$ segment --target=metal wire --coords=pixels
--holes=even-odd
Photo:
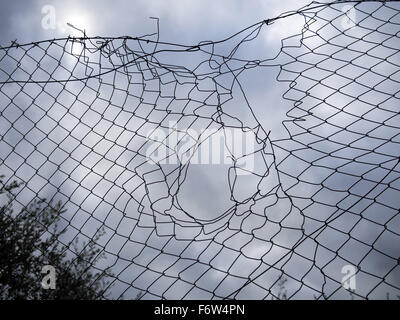
[[[350,265],[356,268],[357,289],[351,293],[359,298],[377,298],[400,293],[399,149],[400,19],[399,4],[394,1],[336,1],[331,3],[313,2],[307,6],[255,24],[223,40],[201,42],[195,45],[162,42],[158,33],[139,37],[71,37],[20,44],[15,41],[0,50],[0,173],[24,182],[24,186],[15,198],[23,206],[36,197],[62,200],[69,211],[62,217],[68,232],[60,242],[67,246],[75,238],[91,239],[102,226],[106,234],[97,241],[108,259],[92,264],[98,270],[111,269],[109,292],[112,298],[133,298],[141,291],[144,298],[279,299],[280,280],[286,279],[287,298],[342,298],[348,295],[341,282],[343,265]],[[178,145],[187,139],[187,129],[200,127],[221,132],[232,128],[255,133],[256,147],[250,156],[257,158],[255,169],[248,175],[239,175],[238,158],[226,171],[229,208],[211,215],[199,215],[182,205],[188,178],[196,166],[190,163],[150,164],[145,150],[156,143],[147,134],[153,130],[171,130],[170,121],[175,121],[179,138],[175,144],[160,143],[159,148],[167,146],[176,157]],[[271,73],[278,69],[277,82],[288,87],[280,102],[291,105],[282,124],[285,130],[279,138],[273,138],[273,130],[266,127],[256,114],[243,82],[249,72],[266,69]],[[284,40],[276,58],[246,58],[245,51],[275,24],[298,16],[304,19],[303,29]],[[348,13],[342,11],[343,3],[351,4],[358,20],[350,22]],[[208,139],[201,134],[189,149],[197,148]],[[340,25],[344,19],[354,25],[345,29]]]

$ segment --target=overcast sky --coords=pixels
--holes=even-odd
[[[139,42],[115,40],[106,47],[111,54],[99,64],[100,50],[80,57],[80,47],[64,40],[44,43],[37,48],[13,48],[0,56],[0,81],[19,80],[43,80],[50,75],[57,80],[105,72],[118,65],[117,70],[88,81],[48,84],[27,84],[9,83],[1,85],[0,148],[0,172],[27,182],[18,199],[24,204],[37,196],[55,197],[66,202],[68,211],[64,217],[68,231],[63,240],[90,237],[103,225],[107,233],[98,242],[108,257],[97,265],[100,269],[110,265],[116,278],[110,298],[133,298],[140,289],[147,298],[270,298],[280,292],[277,282],[282,275],[287,278],[286,289],[291,298],[321,298],[322,292],[331,298],[350,298],[349,293],[341,287],[342,268],[349,265],[358,268],[356,293],[362,297],[379,298],[399,294],[400,272],[396,259],[400,256],[399,183],[398,92],[399,76],[398,5],[371,3],[359,6],[352,17],[358,25],[352,28],[342,12],[343,3],[319,12],[315,23],[306,26],[304,16],[293,15],[268,26],[254,24],[306,5],[309,1],[182,1],[116,1],[15,1],[0,4],[0,46],[9,46],[15,39],[19,44],[82,35],[66,23],[85,30],[87,36],[115,37],[148,35],[157,32],[157,22],[152,17],[159,18],[160,41],[188,45],[224,39],[249,26],[253,27],[222,43],[205,47],[203,52],[161,52],[180,49],[172,45],[160,45],[151,63],[133,61],[134,54],[154,52],[154,42],[140,48]],[[144,149],[150,145],[149,132],[162,127],[166,133],[172,121],[183,132],[189,128],[221,130],[221,122],[230,127],[252,129],[256,152],[244,159],[252,163],[251,174],[238,174],[227,164],[155,165],[147,161]],[[55,13],[54,28],[45,28],[42,23],[49,13]],[[168,64],[178,67],[175,76],[164,67]],[[234,51],[232,60],[224,64],[222,57]],[[308,28],[301,44],[299,35],[304,26]],[[235,51],[235,47],[249,35],[254,35]],[[237,68],[236,79],[227,68]],[[256,68],[249,61],[262,61]],[[222,116],[215,115],[222,104]],[[213,68],[212,63],[220,63],[220,69]],[[43,70],[34,70],[38,62]],[[145,39],[156,40],[157,34]]]

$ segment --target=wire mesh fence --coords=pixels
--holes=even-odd
[[[189,45],[163,42],[158,32],[140,37],[90,37],[86,35],[21,44],[16,41],[0,50],[0,173],[7,177],[3,184],[16,180],[24,183],[13,196],[20,210],[37,198],[63,202],[60,227],[66,231],[56,241],[73,257],[79,255],[72,245],[74,240],[93,241],[105,258],[89,262],[90,268],[104,273],[109,281],[103,296],[113,299],[149,298],[184,299],[196,298],[207,299],[325,299],[350,298],[380,298],[400,293],[400,180],[399,163],[400,5],[394,1],[337,1],[329,3],[312,2],[307,6],[255,24],[225,39]],[[280,22],[284,27],[292,17],[302,19],[302,29],[283,39],[277,56],[261,51],[263,40]],[[253,86],[285,88],[274,100],[255,100]]]

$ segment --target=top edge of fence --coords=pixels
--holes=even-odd
[[[375,2],[379,3],[394,2],[400,2],[397,0],[337,0],[329,2],[317,1],[312,1],[306,5],[296,10],[292,10],[286,11],[274,17],[265,19],[246,27],[235,33],[223,39],[212,41],[213,40],[206,41],[202,41],[196,44],[185,44],[170,42],[165,42],[157,40],[153,40],[146,38],[158,34],[156,33],[133,37],[134,36],[85,36],[87,35],[79,36],[73,36],[69,35],[65,37],[51,38],[23,43],[18,43],[17,39],[13,40],[10,40],[11,45],[5,46],[0,46],[0,50],[6,50],[16,48],[31,46],[35,47],[43,43],[67,41],[65,42],[82,42],[86,43],[88,40],[94,47],[101,48],[105,43],[93,43],[92,41],[100,40],[105,41],[123,40],[124,41],[130,40],[149,43],[155,43],[163,45],[167,45],[190,49],[193,49],[199,47],[221,43],[227,41],[252,28],[259,25],[264,24],[268,25],[278,20],[299,14],[303,14],[308,10],[312,10],[339,4],[348,3],[356,3]]]

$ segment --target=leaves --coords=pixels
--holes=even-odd
[[[3,183],[4,176],[0,176],[0,195],[6,195],[7,199],[3,205],[0,201],[0,299],[99,299],[104,297],[104,292],[108,285],[106,277],[112,275],[107,271],[92,272],[93,263],[104,257],[100,249],[95,246],[96,241],[105,233],[101,229],[89,243],[81,245],[77,238],[71,244],[64,244],[59,241],[60,237],[67,230],[59,228],[59,223],[66,210],[61,202],[54,203],[48,202],[44,199],[35,199],[16,215],[13,209],[13,205],[16,201],[13,193],[22,185],[15,181],[7,185]],[[43,266],[48,264],[54,266],[57,273],[56,290],[46,290],[41,287],[42,276],[41,271]]]

